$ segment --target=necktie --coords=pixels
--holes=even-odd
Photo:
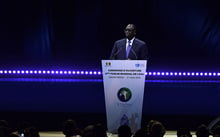
[[[128,41],[128,44],[126,52],[126,57],[128,60],[128,56],[131,48],[131,43],[132,42]]]

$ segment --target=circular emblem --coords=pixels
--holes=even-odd
[[[118,99],[123,102],[126,102],[130,100],[132,95],[132,94],[129,88],[124,87],[119,90],[117,96],[118,94]]]

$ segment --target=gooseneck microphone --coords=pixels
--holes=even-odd
[[[135,55],[136,61],[138,58],[135,52],[131,46],[131,49],[132,53]]]
[[[113,57],[110,59],[115,59],[116,56],[121,52],[122,48],[122,46],[118,51],[114,53]]]

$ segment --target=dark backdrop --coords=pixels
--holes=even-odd
[[[134,23],[137,27],[137,37],[145,41],[149,44],[149,49],[151,56],[149,62],[148,71],[214,71],[219,70],[220,47],[220,17],[219,3],[211,0],[11,0],[9,1],[1,1],[0,6],[0,68],[39,68],[43,67],[54,68],[81,68],[85,69],[94,68],[101,68],[100,59],[108,59],[110,54],[114,41],[124,37],[123,31],[125,26],[129,23]],[[102,83],[86,83],[26,82],[8,82],[0,81],[0,87],[1,95],[0,97],[1,111],[31,111],[38,112],[42,111],[53,112],[89,112],[104,113],[105,109]],[[178,115],[195,115],[191,121],[196,121],[195,119],[200,115],[212,116],[219,115],[220,111],[215,108],[219,105],[219,84],[202,83],[198,84],[192,84],[160,83],[158,84],[146,83],[148,88],[145,93],[145,97],[143,109],[143,114],[147,115],[147,119],[151,119],[150,115],[177,115],[177,117],[170,117],[174,120],[178,119],[182,121],[188,121],[178,117]],[[27,117],[40,123],[44,121],[44,117],[54,122],[61,115],[50,114],[46,115],[33,114],[1,113],[1,119],[19,119],[19,115],[25,119]]]
[[[0,43],[1,47],[0,54],[0,61],[2,65],[6,67],[15,65],[20,66],[57,66],[66,66],[95,67],[100,68],[100,59],[108,59],[114,42],[116,40],[124,37],[123,29],[129,23],[134,23],[137,27],[137,37],[148,43],[151,56],[149,63],[149,70],[186,70],[202,70],[217,70],[220,50],[220,24],[218,3],[210,0],[165,0],[104,0],[32,0],[12,0],[10,1],[2,1],[0,7]]]

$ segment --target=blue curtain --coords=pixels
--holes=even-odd
[[[22,1],[13,0],[11,1],[3,1],[0,7],[0,16],[1,20],[0,27],[0,42],[1,46],[0,55],[0,59],[1,63],[12,64],[16,63],[19,64],[23,63],[32,64],[52,64],[50,65],[60,64],[69,66],[74,64],[90,66],[100,66],[100,59],[108,59],[114,42],[116,40],[124,37],[123,29],[129,23],[134,23],[137,27],[137,37],[143,40],[149,44],[149,50],[151,55],[150,62],[154,67],[170,65],[172,67],[182,66],[183,62],[193,66],[195,63],[214,65],[216,68],[220,53],[219,9],[216,2],[206,0],[202,1],[196,0],[166,0],[113,0],[109,1],[97,0],[92,1],[88,0],[60,0],[56,1],[50,0],[20,0]]]

